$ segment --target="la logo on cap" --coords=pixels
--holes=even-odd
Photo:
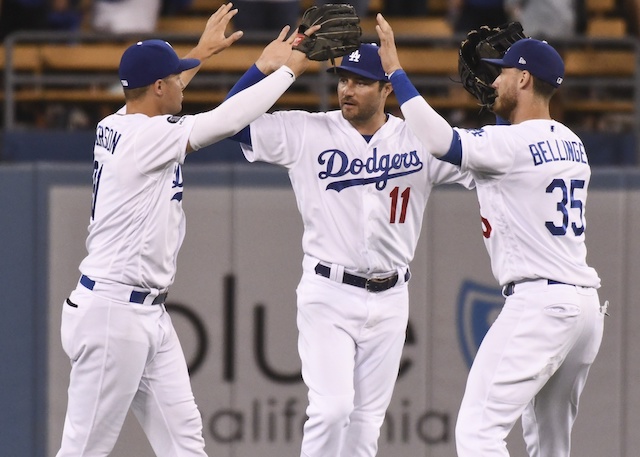
[[[348,60],[352,62],[359,62],[361,57],[359,50],[356,50],[350,54]]]
[[[527,62],[526,61],[523,57],[520,57],[518,61],[519,64],[526,65]]]

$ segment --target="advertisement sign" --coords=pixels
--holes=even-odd
[[[281,185],[270,186],[185,184],[183,205],[187,216],[187,235],[179,257],[176,283],[170,288],[167,306],[179,335],[190,367],[193,390],[203,419],[206,448],[208,455],[235,457],[278,457],[299,455],[308,392],[301,380],[297,344],[295,290],[301,275],[302,252],[301,247],[302,225],[293,193],[284,178]],[[410,282],[410,319],[402,363],[394,395],[380,437],[379,456],[407,456],[448,457],[455,455],[454,432],[457,410],[463,393],[468,369],[481,340],[504,301],[490,271],[489,260],[482,243],[480,218],[475,192],[449,187],[435,190],[428,205]],[[60,315],[62,303],[79,280],[78,266],[86,252],[84,247],[91,195],[90,187],[56,185],[49,190],[49,362],[48,455],[54,455],[59,445],[66,406],[66,393],[70,364],[60,345]],[[576,455],[594,456],[615,455],[616,444],[598,438],[596,431],[611,437],[620,432],[617,396],[606,388],[616,381],[606,353],[620,342],[607,334],[603,346],[604,355],[594,365],[574,433]],[[134,417],[130,414],[112,456],[153,457],[153,453]],[[526,457],[517,427],[508,439],[512,457]],[[605,333],[620,325],[619,317],[608,321]],[[589,239],[594,246],[601,241],[596,228]],[[603,403],[613,410],[609,417],[601,417]],[[589,215],[597,227],[593,210]]]

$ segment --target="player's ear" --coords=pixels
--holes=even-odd
[[[391,83],[389,82],[385,82],[382,86],[382,91],[384,91],[384,95],[386,96],[390,95],[393,91],[393,88]]]
[[[530,84],[533,84],[533,76],[530,72],[526,70],[522,70],[520,74],[519,81],[519,85],[524,88],[525,87]]]
[[[158,95],[162,95],[164,88],[165,81],[161,79],[157,79],[152,85],[152,89],[154,93]]]

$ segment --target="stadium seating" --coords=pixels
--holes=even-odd
[[[22,38],[14,43],[9,39],[0,50],[0,66],[5,76],[0,96],[5,102],[5,124],[11,127],[16,106],[48,102],[116,107],[124,101],[117,79],[117,68],[122,51],[133,41],[115,37],[75,36],[72,42],[52,35],[51,39],[46,37]],[[611,16],[614,0],[586,0],[589,16],[589,31],[585,39],[561,42],[559,48],[565,59],[567,75],[562,100],[564,112],[605,114],[610,112],[640,115],[635,109],[637,94],[636,69],[638,65],[639,45],[627,36],[622,18]],[[457,50],[459,39],[455,37],[446,18],[446,0],[429,0],[429,9],[438,13],[425,17],[389,17],[396,33],[401,61],[415,84],[436,109],[478,111],[477,102],[454,82],[457,78]],[[266,40],[252,39],[248,32],[239,42],[207,62],[185,93],[184,104],[187,112],[214,106],[222,101],[239,76],[258,59]],[[276,108],[327,109],[336,107],[335,80],[325,73],[326,64],[314,62],[310,68],[278,102]],[[172,41],[179,55],[184,55],[195,42],[210,12],[223,3],[218,0],[193,0],[192,14],[162,18],[158,26],[158,33]],[[375,40],[375,18],[371,15],[362,19],[365,40]],[[383,0],[371,0],[370,12],[382,10]],[[392,96],[390,106],[398,105]],[[11,65],[7,65],[9,52],[11,56]]]

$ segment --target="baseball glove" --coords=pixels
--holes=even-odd
[[[483,26],[468,33],[466,38],[461,44],[459,49],[458,70],[462,85],[470,93],[479,100],[482,107],[491,109],[496,97],[495,89],[491,85],[499,73],[499,68],[480,60],[484,58],[501,58],[509,47],[518,40],[525,38],[522,26],[519,22],[513,22],[494,28]]]
[[[362,31],[359,25],[360,21],[353,6],[348,4],[327,4],[319,6],[312,6],[304,12],[298,30],[298,35],[293,44],[293,48],[305,53],[310,60],[319,61],[331,60],[351,53],[359,48]],[[314,25],[321,25],[320,29],[309,36],[303,33]]]

